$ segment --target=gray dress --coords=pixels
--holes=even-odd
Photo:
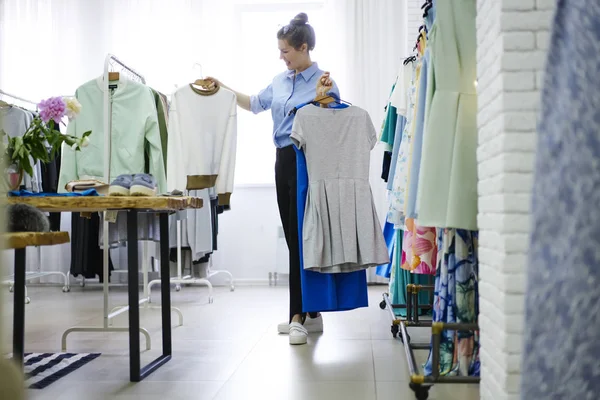
[[[303,256],[305,269],[323,273],[351,272],[389,263],[388,253],[374,204],[369,181],[370,152],[377,142],[376,133],[368,113],[363,109],[353,106],[343,109],[329,109],[308,105],[298,111],[293,125],[291,137],[295,145],[304,151],[307,163],[309,185],[303,229]]]

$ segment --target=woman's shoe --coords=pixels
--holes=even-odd
[[[307,343],[308,332],[306,328],[300,323],[296,322],[289,323],[289,345],[302,345]]]
[[[313,318],[307,317],[304,323],[304,327],[305,327],[308,333],[323,333],[323,319],[322,315],[317,316],[319,317]],[[290,330],[290,324],[287,322],[283,322],[278,325],[278,333],[283,334],[289,334]]]

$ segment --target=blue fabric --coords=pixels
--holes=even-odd
[[[303,225],[308,188],[308,172],[304,152],[293,146],[296,152],[297,168],[297,201],[299,244],[301,277],[303,312],[345,311],[368,306],[368,298],[366,272],[365,270],[348,273],[324,274],[304,269],[303,258],[303,243],[302,239]]]
[[[397,161],[399,153],[399,148],[401,143],[402,133],[404,131],[406,123],[406,117],[402,115],[398,115],[397,119],[392,156],[390,167],[390,171],[388,176],[387,189],[392,190],[393,186],[393,182],[396,170]]]
[[[407,218],[418,218],[418,210],[416,210],[416,205],[420,168],[422,153],[424,133],[425,110],[426,106],[427,77],[428,65],[430,57],[430,52],[428,47],[423,57],[420,75],[420,82],[416,118],[415,132],[413,136],[413,152],[411,160],[408,195],[406,207],[406,214]]]
[[[260,91],[258,95],[254,95],[250,97],[250,101],[251,111],[256,114],[270,109],[272,114],[273,124],[273,139],[276,147],[283,148],[293,144],[290,137],[295,114],[288,115],[291,110],[299,104],[308,103],[316,97],[316,89],[318,81],[324,71],[320,70],[316,62],[309,68],[302,72],[294,79],[295,71],[287,71],[276,76],[268,87]],[[334,82],[332,90],[328,94],[339,98],[339,91],[337,86]]]
[[[396,230],[394,227],[394,225],[386,221],[383,231],[383,235],[387,246],[390,259],[390,263],[378,266],[376,269],[376,274],[385,278],[390,278],[391,274],[392,267],[394,260],[393,261],[394,250],[396,239]]]
[[[600,2],[586,0],[559,0],[556,5],[545,71],[537,136],[536,162],[532,182],[531,230],[528,262],[519,262],[520,270],[526,275],[523,360],[520,398],[528,400],[598,399],[600,395],[599,363],[600,355],[600,341],[597,334],[600,321],[600,99],[598,91],[600,84],[600,53],[597,48],[600,41]],[[515,277],[516,285],[520,285],[523,279]]]
[[[15,191],[11,191],[8,193],[9,197],[70,197],[93,196],[100,196],[95,189],[90,189],[82,192],[72,193],[35,193],[25,190]]]

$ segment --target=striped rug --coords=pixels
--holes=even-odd
[[[30,389],[42,389],[100,356],[100,353],[25,353],[24,361],[25,385]]]

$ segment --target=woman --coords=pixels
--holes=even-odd
[[[323,317],[317,313],[311,313],[308,318],[303,311],[302,302],[296,192],[296,156],[290,137],[294,115],[287,115],[295,106],[311,101],[319,94],[327,93],[339,97],[339,93],[328,72],[322,72],[316,63],[311,61],[310,52],[315,46],[315,31],[308,23],[308,16],[301,12],[286,26],[280,29],[277,34],[280,57],[286,64],[288,71],[277,75],[269,86],[256,95],[250,96],[235,91],[213,78],[208,78],[214,85],[218,84],[234,92],[237,97],[237,104],[242,108],[256,114],[271,109],[274,126],[273,137],[277,151],[276,155],[275,174],[278,206],[289,252],[289,267],[290,313],[288,322],[278,324],[278,333],[289,334],[290,344],[306,344],[308,332],[323,332]]]

